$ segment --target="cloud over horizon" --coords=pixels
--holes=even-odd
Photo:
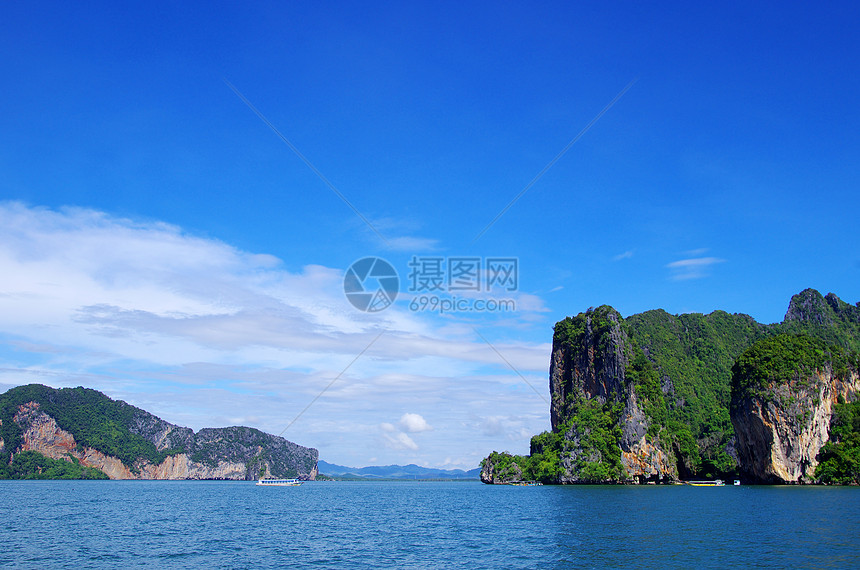
[[[464,419],[480,412],[481,402],[493,401],[495,406],[517,408],[516,395],[531,391],[468,326],[394,307],[374,316],[353,310],[342,293],[343,270],[310,264],[295,272],[287,271],[279,259],[267,254],[246,252],[218,240],[186,234],[181,228],[159,222],[142,222],[81,208],[54,210],[0,202],[0,338],[0,383],[11,385],[37,381],[58,387],[83,384],[128,400],[171,421],[198,429],[220,423],[246,422],[276,434],[339,374],[344,373],[285,436],[328,452],[328,458],[344,462],[365,461],[373,447],[367,438],[394,409],[404,410],[417,395],[430,405],[455,397],[454,407]],[[404,413],[398,421],[400,434],[385,433],[390,448],[416,454],[419,446],[408,434],[423,433],[427,455],[405,457],[403,461],[439,463],[446,444],[463,438],[430,425],[457,426],[457,418],[430,420],[416,413]],[[537,386],[543,381],[550,345],[506,341],[495,347]],[[523,310],[543,311],[541,299],[523,294]],[[545,405],[532,392],[530,410],[546,415]],[[486,449],[493,443],[476,441],[474,445]]]

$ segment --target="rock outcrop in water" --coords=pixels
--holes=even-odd
[[[659,309],[624,318],[610,306],[600,306],[561,321],[555,325],[549,375],[551,431],[532,437],[530,457],[495,453],[482,462],[482,480],[489,483],[505,482],[518,468],[520,477],[556,483],[667,482],[683,479],[744,477],[752,482],[814,482],[818,453],[829,438],[832,407],[840,396],[848,402],[859,398],[856,373],[860,365],[860,304],[849,305],[830,292],[826,297],[811,288],[793,296],[783,323],[763,326],[747,315],[723,313],[671,315]],[[757,371],[739,368],[738,363],[772,339],[808,339],[818,347],[810,360],[797,361],[797,350],[780,351],[767,362],[788,376],[746,391]]]
[[[494,453],[483,462],[480,473],[480,479],[483,483],[490,484],[503,484],[523,480],[523,470],[509,454],[504,454]]]
[[[17,453],[32,451],[53,459],[70,461],[104,472],[110,479],[215,479],[254,480],[263,474],[276,477],[295,477],[312,481],[316,477],[318,452],[252,428],[244,427],[206,428],[196,433],[191,429],[171,424],[145,411],[120,401],[113,401],[97,391],[80,388],[57,390],[43,386],[32,385],[13,389],[0,397],[0,476],[7,472]]]

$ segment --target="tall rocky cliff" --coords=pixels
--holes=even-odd
[[[659,309],[624,318],[610,306],[600,306],[561,321],[555,325],[549,374],[551,431],[532,438],[530,458],[494,453],[483,462],[482,480],[497,483],[516,478],[534,478],[557,483],[606,482],[666,482],[681,479],[743,476],[754,482],[813,482],[818,452],[828,440],[832,407],[840,396],[848,402],[857,398],[856,356],[860,347],[860,304],[849,305],[830,292],[826,297],[809,288],[792,298],[783,323],[763,326],[747,315],[723,313],[671,315]],[[772,356],[780,364],[784,379],[756,380],[757,391],[746,390],[759,368],[738,368],[738,362],[774,339],[803,339],[820,344],[818,360],[799,362],[791,349]]]
[[[16,456],[25,452],[34,452],[51,459],[68,461],[104,472],[110,479],[218,479],[253,480],[264,474],[276,477],[294,477],[313,480],[317,474],[318,451],[248,427],[206,428],[196,433],[189,428],[174,425],[124,402],[111,400],[99,392],[82,388],[56,390],[45,386],[31,385],[13,389],[0,396],[0,475],[13,476]]]
[[[815,482],[820,452],[829,439],[834,408],[838,402],[855,402],[860,394],[860,358],[835,346],[809,336],[781,334],[758,342],[740,357],[734,366],[731,414],[737,438],[737,448],[741,472],[751,480],[777,484]]]
[[[589,437],[596,429],[578,415],[585,402],[596,403],[610,411],[613,407],[621,412],[615,420],[620,429],[617,439],[624,479],[660,480],[677,477],[677,471],[671,451],[647,435],[652,421],[645,413],[634,385],[627,373],[634,355],[634,350],[620,314],[610,307],[603,306],[564,323],[554,338],[550,369],[551,418],[552,430],[563,432],[564,448],[561,459],[562,471],[559,476],[560,483],[595,482],[592,473],[583,467],[589,464],[599,464],[607,459],[602,451],[589,444]]]

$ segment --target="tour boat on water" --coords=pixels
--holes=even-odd
[[[265,486],[269,487],[280,486],[299,486],[303,483],[297,479],[293,478],[294,479],[259,479],[256,484],[258,486]]]
[[[686,483],[687,485],[704,487],[705,486],[709,487],[714,486],[724,486],[724,482],[719,479],[712,481],[687,481]]]

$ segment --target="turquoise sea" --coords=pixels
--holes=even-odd
[[[606,486],[530,487],[488,486],[475,482],[312,482],[293,488],[259,488],[248,482],[136,481],[1,481],[0,486],[0,518],[3,527],[0,565],[18,568],[125,568],[129,567],[220,568],[451,568],[658,568],[793,567],[838,568],[860,567],[860,488],[743,486],[715,488],[672,486]]]

